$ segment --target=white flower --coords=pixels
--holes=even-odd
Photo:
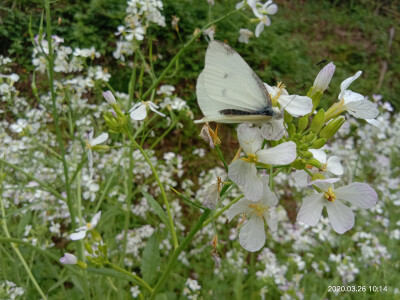
[[[328,86],[332,78],[335,71],[335,65],[331,62],[325,66],[318,74],[315,80],[312,88],[321,92],[324,92]]]
[[[260,250],[265,243],[265,239],[264,218],[268,225],[271,231],[275,232],[277,229],[277,217],[275,212],[275,208],[278,202],[278,200],[274,193],[269,189],[268,184],[269,176],[262,176],[261,180],[263,187],[263,193],[259,201],[255,202],[247,199],[242,199],[231,206],[227,213],[228,220],[230,221],[237,215],[244,214],[249,219],[242,227],[239,234],[239,241],[242,247],[247,250],[252,252]]]
[[[326,206],[328,217],[332,227],[337,233],[342,234],[351,229],[354,225],[354,215],[352,209],[341,202],[343,201],[347,201],[361,208],[367,209],[373,207],[377,202],[377,193],[368,184],[362,183],[353,183],[334,190],[333,183],[325,180],[317,180],[312,182],[315,185],[322,190],[322,193],[318,193],[310,196],[303,199],[303,203],[297,216],[297,221],[313,226],[317,224],[321,216],[323,207]]]
[[[305,115],[311,112],[313,106],[311,98],[305,96],[293,95],[289,95],[289,94],[282,83],[278,82],[277,86],[272,87],[265,83],[264,84],[267,90],[270,95],[271,100],[273,104],[279,103],[280,107],[287,111],[290,114],[295,117],[300,117]]]
[[[77,264],[78,259],[77,258],[75,255],[67,253],[65,253],[63,257],[60,258],[60,263],[64,264],[68,264],[72,265]]]
[[[255,35],[257,37],[259,37],[261,33],[264,29],[264,26],[270,26],[271,22],[268,16],[268,15],[272,15],[276,14],[278,10],[278,6],[271,1],[273,0],[270,0],[263,4],[261,8],[257,8],[256,5],[250,4],[252,2],[256,2],[254,1],[249,1],[249,5],[252,9],[255,16],[259,19],[260,23],[256,26]]]
[[[10,130],[16,133],[20,133],[30,124],[24,119],[18,119],[16,123],[10,125]]]
[[[358,93],[353,92],[347,89],[351,83],[357,79],[363,72],[359,71],[353,76],[348,78],[342,82],[340,87],[341,91],[338,97],[342,104],[341,107],[341,111],[347,110],[350,114],[357,118],[368,119],[373,119],[377,116],[379,112],[374,104],[370,101],[366,100],[364,96]]]
[[[75,230],[75,233],[73,233],[70,235],[70,239],[75,241],[76,240],[81,240],[85,238],[87,233],[87,231],[94,229],[97,225],[99,220],[100,220],[101,215],[101,211],[99,211],[92,219],[90,222],[83,226]]]
[[[86,142],[86,147],[88,151],[87,153],[89,166],[90,174],[90,178],[92,177],[93,169],[93,157],[92,148],[95,146],[105,142],[108,138],[108,133],[103,133],[99,136],[94,139],[93,140],[93,135],[94,133],[93,128],[92,128],[89,134],[89,139],[87,143]]]
[[[105,91],[107,92],[103,92],[103,96],[110,105],[115,105],[117,104],[116,100],[111,91]]]
[[[240,36],[239,36],[238,40],[239,42],[248,44],[249,42],[249,38],[253,36],[254,35],[251,31],[247,29],[241,28],[239,31]]]
[[[239,142],[247,157],[243,157],[236,160],[229,165],[228,177],[239,186],[243,188],[244,194],[247,199],[254,201],[258,201],[263,193],[263,188],[261,180],[257,174],[256,163],[260,162],[261,163],[275,165],[285,165],[294,161],[297,155],[295,143],[291,141],[280,144],[277,146],[267,150],[261,149],[263,141],[259,128],[251,128],[246,124],[240,124],[237,129]]]
[[[159,106],[150,101],[143,101],[138,103],[137,103],[129,110],[130,116],[132,120],[144,120],[147,116],[147,108],[148,108],[152,111],[165,118],[165,114],[162,113],[156,110],[160,107]]]
[[[326,154],[323,150],[319,149],[309,149],[309,151],[313,154],[314,158],[318,160],[322,165],[321,169],[323,170],[321,171],[327,171],[334,174],[335,175],[339,175],[339,176],[343,174],[343,168],[340,162],[340,158],[336,156],[331,156],[327,161],[327,157]]]

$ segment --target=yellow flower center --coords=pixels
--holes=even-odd
[[[269,208],[268,206],[264,206],[259,204],[249,204],[249,207],[253,210],[252,214],[254,214],[261,218],[262,218],[264,212],[266,212]]]
[[[271,100],[273,106],[278,106],[278,100],[279,98],[282,94],[283,89],[285,89],[285,85],[281,82],[278,82],[277,85],[277,87],[279,90],[275,96],[276,97],[271,97],[270,96]]]
[[[258,160],[256,155],[251,153],[249,153],[248,152],[247,157],[240,158],[244,161],[252,163],[257,163]]]
[[[327,171],[327,163],[323,164],[320,168],[320,171],[325,172]]]
[[[89,230],[92,226],[92,224],[88,222],[86,225]]]
[[[86,141],[86,149],[92,149],[92,145],[90,145],[89,141]]]
[[[333,202],[335,201],[336,197],[336,195],[335,195],[333,190],[332,187],[329,187],[328,192],[327,190],[324,194],[324,196],[328,201]]]

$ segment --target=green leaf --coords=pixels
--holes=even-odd
[[[143,251],[142,258],[142,264],[141,268],[144,280],[150,285],[154,282],[157,277],[157,269],[160,263],[160,255],[158,237],[156,231],[150,238],[147,243]]]
[[[146,192],[142,190],[142,193],[147,200],[150,205],[155,211],[156,213],[169,230],[171,230],[169,225],[167,216],[165,212],[161,206],[153,197],[153,196]]]

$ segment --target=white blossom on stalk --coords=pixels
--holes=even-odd
[[[90,174],[90,178],[92,178],[93,170],[93,157],[92,148],[95,146],[105,142],[108,138],[108,133],[103,133],[99,136],[94,139],[93,138],[94,131],[93,128],[92,128],[89,134],[89,139],[86,144],[88,161],[89,165]]]
[[[137,103],[129,110],[130,116],[132,120],[144,120],[147,116],[147,108],[148,108],[152,111],[163,117],[166,115],[156,110],[160,107],[154,103],[150,101],[143,101],[138,103]]]
[[[242,247],[248,251],[253,252],[260,250],[265,243],[266,235],[265,237],[264,218],[267,223],[270,230],[274,233],[277,229],[277,217],[275,212],[275,208],[278,202],[278,199],[268,186],[269,178],[268,176],[262,176],[261,180],[263,187],[263,192],[261,198],[256,202],[246,199],[241,199],[236,203],[231,206],[227,213],[227,217],[229,222],[237,215],[245,214],[248,220],[242,227],[239,234],[239,241]]]
[[[263,141],[259,128],[252,128],[245,124],[240,124],[237,129],[239,144],[246,154],[246,156],[233,161],[229,166],[228,177],[239,186],[243,188],[243,191],[246,198],[252,201],[258,201],[263,193],[263,186],[260,178],[257,174],[256,163],[261,163],[273,165],[285,165],[294,161],[297,155],[295,143],[291,141],[280,144],[275,147],[266,150],[261,148]]]
[[[240,37],[239,35],[238,41],[242,43],[248,44],[249,42],[249,38],[253,36],[254,35],[253,32],[247,29],[241,28],[239,31]]]
[[[379,112],[375,104],[368,100],[366,100],[364,96],[358,93],[353,92],[350,90],[348,88],[352,82],[356,80],[362,73],[360,70],[355,75],[346,79],[342,82],[340,87],[341,91],[338,97],[340,101],[334,105],[329,109],[325,115],[325,117],[333,115],[337,115],[346,110],[352,115],[357,118],[366,119],[373,119],[377,116]]]
[[[313,85],[313,89],[322,92],[324,92],[327,88],[332,78],[335,71],[335,65],[331,62],[325,66],[318,74],[315,80]]]
[[[60,258],[60,263],[65,264],[67,264],[72,265],[77,264],[78,259],[77,258],[75,255],[67,253],[65,253],[63,257]]]
[[[265,83],[264,84],[270,96],[273,106],[279,106],[293,116],[298,117],[304,116],[312,111],[313,106],[311,98],[305,96],[293,95],[289,95],[284,85],[279,81],[277,86],[272,87]],[[261,129],[261,133],[264,138],[268,140],[277,140],[281,139],[284,135],[286,131],[283,123],[283,119],[276,119],[262,125]]]
[[[94,229],[97,225],[100,219],[101,215],[101,211],[99,211],[92,219],[90,222],[83,226],[75,230],[75,233],[73,233],[70,235],[70,239],[75,241],[76,240],[81,240],[85,238],[87,233],[87,231]]]
[[[313,226],[317,224],[321,216],[323,207],[326,206],[328,217],[332,227],[337,233],[342,234],[351,229],[354,225],[354,215],[352,209],[341,202],[343,201],[347,201],[361,208],[366,209],[373,207],[377,202],[377,193],[367,184],[357,182],[335,189],[331,180],[316,180],[311,183],[323,191],[303,199],[302,205],[297,216],[297,221]]]
[[[262,8],[259,8],[255,5],[251,6],[252,9],[255,16],[259,19],[260,23],[256,26],[255,33],[255,37],[259,37],[265,26],[270,26],[271,24],[270,18],[267,16],[276,14],[278,10],[278,5],[274,4],[272,0],[269,0],[260,7]],[[249,6],[251,2],[256,2],[254,1],[249,1]]]
[[[300,117],[305,115],[311,112],[313,106],[311,98],[305,96],[293,95],[289,95],[284,85],[280,82],[278,82],[277,86],[272,87],[265,83],[264,84],[270,96],[273,105],[276,106],[279,102],[279,106],[285,110],[290,114],[295,117]]]
[[[309,150],[313,155],[313,157],[319,161],[322,164],[321,171],[325,172],[326,171],[339,176],[343,174],[343,168],[340,162],[340,158],[336,156],[331,156],[328,160],[325,152],[321,149],[309,149]]]

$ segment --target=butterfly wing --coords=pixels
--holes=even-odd
[[[205,62],[205,67],[198,79],[196,89],[199,106],[205,117],[199,122],[214,121],[224,123],[253,122],[255,123],[269,120],[271,116],[258,113],[266,107],[271,107],[271,102],[268,92],[260,79],[236,51],[229,46],[219,41],[211,41],[207,50]],[[237,112],[230,114],[220,112],[225,110]]]

